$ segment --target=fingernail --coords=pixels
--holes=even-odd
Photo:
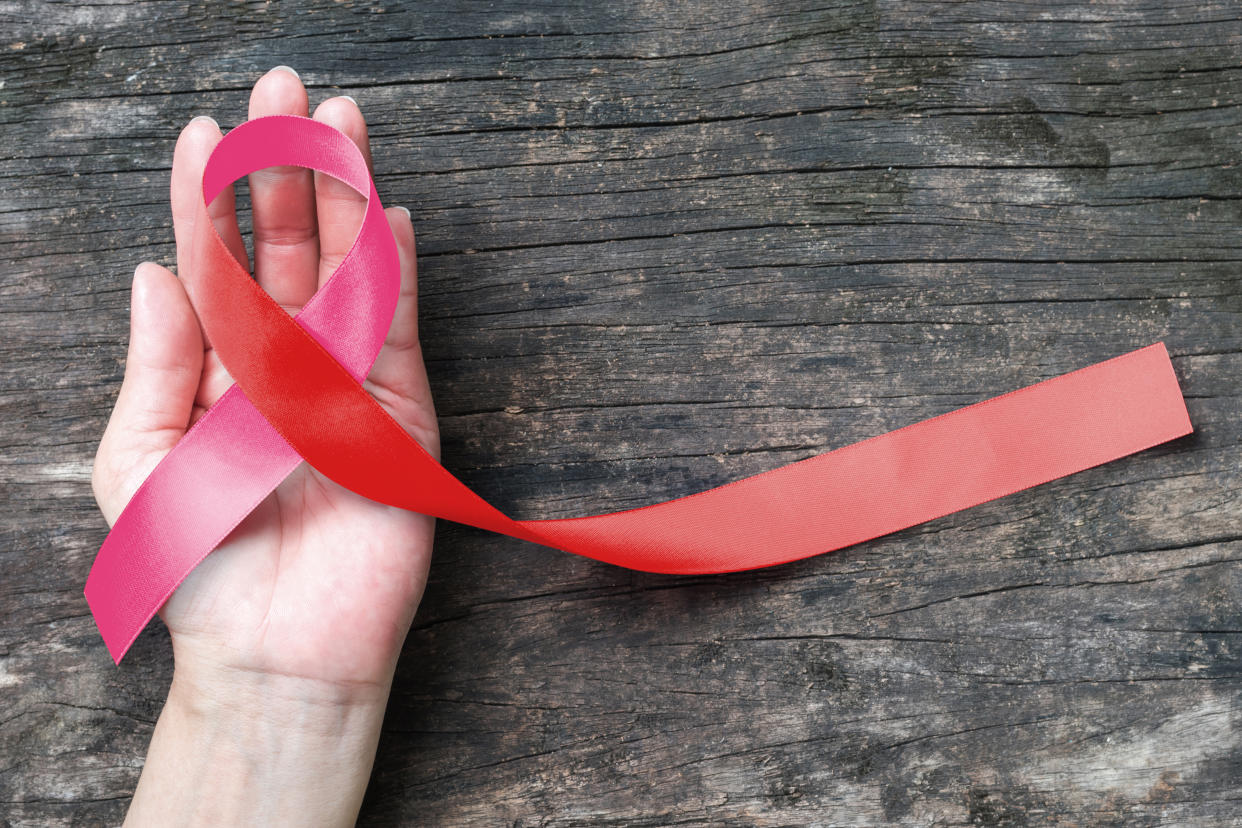
[[[209,116],[205,115],[199,115],[194,117],[191,121],[191,123],[201,121],[205,121],[210,123],[218,129],[219,126],[215,119]]]
[[[156,263],[149,260],[144,260],[137,265],[134,270],[134,277],[135,281],[144,281],[149,277],[143,276],[139,276],[150,266],[155,266]]]
[[[337,96],[349,100],[357,106],[359,105],[356,100],[352,96],[346,95],[341,95]]]
[[[406,214],[407,218],[411,218],[411,213],[409,209],[405,206],[397,205],[396,209],[398,209],[402,211]]]
[[[300,80],[300,76],[296,70],[286,65],[278,65],[269,70],[270,72],[279,71],[283,71],[293,75],[296,79]]]
[[[143,261],[135,268],[131,285],[131,313],[139,312],[138,308],[145,306],[147,299],[147,294],[148,290],[146,277],[141,276],[145,266],[148,262]]]

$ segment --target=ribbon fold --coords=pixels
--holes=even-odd
[[[360,386],[384,342],[401,283],[396,246],[364,158],[347,136],[314,120],[288,115],[249,120],[224,137],[207,162],[192,245],[196,265],[189,293],[211,343],[235,382],[146,479],[118,519],[99,551],[84,592],[110,653],[116,662],[184,578],[303,460],[334,481],[372,500],[505,534],[629,568],[664,573],[718,573],[770,566],[824,553],[908,527],[1143,450],[1193,431],[1167,351],[1161,343],[848,446],[686,497],[627,511],[559,520],[513,520],[479,497],[430,456]],[[334,274],[296,316],[290,316],[266,294],[228,251],[207,214],[207,205],[236,178],[279,164],[307,167],[338,178],[368,199],[355,244]]]

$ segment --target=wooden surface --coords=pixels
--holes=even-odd
[[[1234,826],[1242,824],[1242,172],[1242,12],[1223,0],[1080,2],[549,2],[493,3],[6,3],[0,6],[0,244],[0,417],[4,514],[0,575],[0,825],[112,824],[121,820],[171,674],[167,633],[156,622],[118,670],[108,659],[80,591],[106,527],[91,501],[88,469],[123,370],[130,271],[138,260],[174,257],[166,188],[174,138],[188,117],[209,112],[227,127],[244,117],[248,87],[273,64],[297,67],[317,101],[339,92],[356,96],[371,123],[379,189],[386,203],[410,206],[419,236],[423,334],[450,470],[515,517],[559,517],[631,507],[721,484],[1161,340],[1169,345],[1197,433],[1188,439],[836,554],[757,573],[687,578],[634,573],[442,522],[430,586],[404,651],[362,825],[731,825]]]

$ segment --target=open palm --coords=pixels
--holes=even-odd
[[[181,664],[184,654],[221,668],[344,684],[386,686],[425,583],[434,530],[434,519],[372,502],[345,489],[303,464],[191,573],[161,610]],[[135,272],[129,353],[124,383],[97,456],[93,482],[98,503],[111,524],[153,467],[232,382],[206,341],[181,281],[167,269],[147,262]],[[349,250],[365,210],[365,200],[344,183],[300,168],[273,168],[250,175],[255,278],[289,312],[296,312],[331,274]],[[418,340],[414,237],[408,211],[393,207],[385,211],[398,245],[402,274],[401,296],[391,329],[364,387],[434,456],[438,456],[438,430]],[[188,254],[202,170],[221,133],[212,119],[198,118],[183,129],[174,154],[171,195],[180,274],[184,277],[196,266]],[[307,93],[294,72],[276,68],[257,82],[250,97],[250,118],[279,114],[308,115]],[[353,99],[338,97],[322,102],[313,116],[349,135],[370,161],[366,124]],[[209,209],[217,229],[241,262],[247,258],[229,189]]]

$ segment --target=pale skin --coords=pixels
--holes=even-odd
[[[194,570],[159,612],[171,635],[176,668],[125,825],[351,825],[355,821],[372,766],[387,697],[400,650],[425,586],[434,531],[432,518],[378,504],[344,489],[303,464]],[[130,340],[124,381],[95,461],[93,487],[102,513],[111,525],[151,469],[232,382],[204,337],[182,281],[195,265],[187,255],[202,169],[221,132],[209,117],[187,124],[176,144],[170,185],[179,275],[154,263],[141,263],[133,276]],[[334,179],[297,168],[273,168],[250,176],[255,279],[276,301],[295,313],[329,276],[350,248],[364,211],[363,197]],[[388,337],[364,387],[436,458],[440,439],[418,339],[414,234],[407,210],[388,207],[386,214],[398,244],[402,271],[402,293]],[[249,117],[308,113],[308,96],[296,73],[281,66],[261,77],[250,94]],[[312,116],[345,132],[370,159],[365,120],[353,100],[338,96],[321,102]],[[218,231],[243,262],[245,254],[229,190],[209,210]]]

